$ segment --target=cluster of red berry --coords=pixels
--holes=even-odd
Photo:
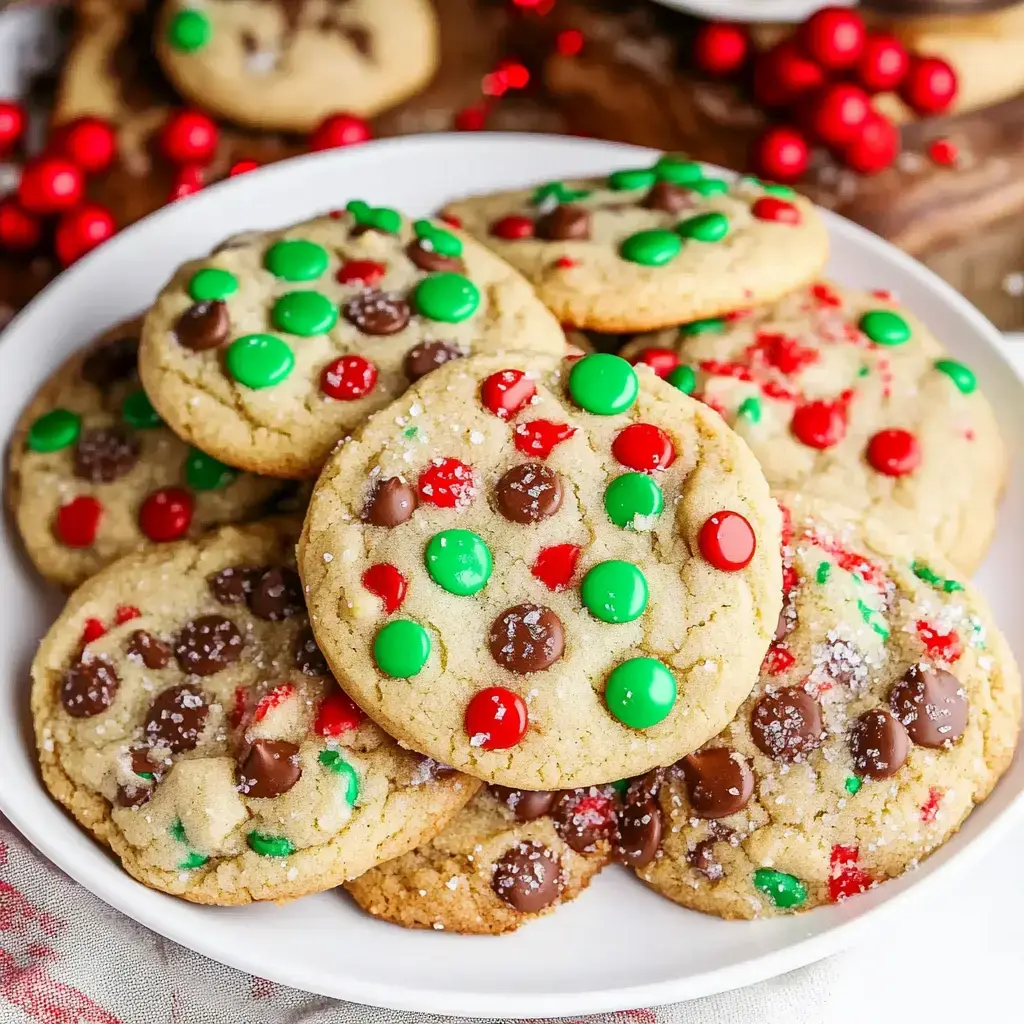
[[[899,152],[899,133],[892,121],[872,106],[872,95],[894,91],[919,116],[935,115],[947,109],[956,97],[957,81],[953,68],[941,58],[912,54],[893,34],[869,31],[857,11],[832,7],[816,11],[791,35],[764,52],[754,54],[748,32],[742,25],[713,21],[702,28],[695,41],[694,63],[705,73],[719,77],[749,74],[754,100],[780,118],[763,132],[756,144],[752,158],[758,174],[780,182],[796,182],[807,171],[812,145],[824,145],[844,165],[862,174],[873,174],[891,165]]]

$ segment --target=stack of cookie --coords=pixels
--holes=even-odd
[[[950,359],[923,325],[886,294],[854,292],[819,279],[829,240],[815,207],[792,191],[751,179],[723,180],[684,158],[666,156],[650,166],[456,203],[432,221],[359,202],[286,230],[242,236],[178,270],[147,313],[74,358],[33,399],[11,444],[10,498],[30,557],[45,576],[75,590],[34,661],[32,701],[43,778],[52,793],[145,884],[202,903],[291,898],[342,884],[367,912],[409,927],[506,932],[576,896],[613,860],[677,903],[730,918],[783,913],[845,899],[900,874],[947,840],[1010,764],[1021,714],[1018,669],[982,598],[968,581],[991,536],[1006,463],[994,420],[969,368]]]

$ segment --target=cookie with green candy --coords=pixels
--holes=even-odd
[[[329,460],[314,489],[298,558],[318,639],[339,680],[380,724],[408,746],[490,782],[512,787],[552,789],[600,784],[673,761],[723,728],[746,694],[777,620],[780,597],[777,509],[752,454],[715,414],[649,373],[639,373],[615,354],[595,353],[558,360],[520,354],[468,358],[442,367],[362,426]]]
[[[117,326],[73,355],[47,379],[25,409],[8,444],[7,502],[32,563],[45,578],[66,588],[74,587],[115,559],[151,544],[197,536],[210,527],[253,518],[287,488],[285,482],[234,470],[179,439],[160,419],[141,387],[137,373],[138,319]]]
[[[876,514],[898,530],[931,536],[940,550],[969,574],[981,561],[995,527],[997,508],[1008,464],[995,417],[968,364],[950,358],[928,327],[890,296],[818,281],[771,304],[636,337],[621,350],[625,357],[650,369],[719,412],[752,448],[773,488],[795,490]]]
[[[582,328],[612,333],[651,329],[721,314],[745,304],[773,301],[812,279],[825,263],[829,244],[824,223],[812,203],[787,188],[764,185],[754,179],[725,180],[686,158],[667,155],[645,166],[621,170],[601,179],[547,183],[536,188],[470,198],[450,204],[445,213],[518,269],[532,282],[541,298],[562,322]]]
[[[879,517],[783,493],[785,596],[775,636],[761,666],[760,679],[730,725],[711,741],[662,772],[633,782],[625,792],[619,853],[652,888],[684,906],[730,919],[774,916],[852,898],[917,865],[953,835],[1010,764],[1018,737],[1021,709],[1020,677],[1012,655],[983,598],[925,537],[893,532]]]
[[[226,464],[283,477],[314,477],[335,444],[366,417],[400,395],[412,383],[448,361],[477,353],[524,350],[561,355],[565,344],[564,333],[521,276],[487,250],[440,223],[406,218],[393,209],[355,200],[336,213],[282,230],[246,236],[204,259],[184,265],[160,295],[145,321],[140,358],[141,376],[153,405],[179,435]]]
[[[150,887],[200,903],[227,905],[292,898],[333,887],[431,838],[475,794],[477,783],[402,749],[370,722],[336,684],[313,638],[293,557],[298,523],[269,520],[126,556],[79,587],[43,640],[32,667],[32,712],[43,779],[52,795],[94,836],[111,847],[129,874]]]

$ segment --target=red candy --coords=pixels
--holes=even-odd
[[[554,264],[558,269],[570,269],[579,265],[579,261],[566,256],[562,256],[557,259]]]
[[[801,223],[801,217],[799,209],[791,203],[773,196],[764,196],[755,201],[751,208],[752,215],[758,219],[777,222],[792,225]]]
[[[205,180],[203,168],[198,165],[186,165],[181,167],[176,171],[168,198],[168,202],[172,202],[194,194],[203,189]]]
[[[228,176],[233,177],[253,171],[257,169],[261,166],[258,161],[251,159],[243,159],[234,163],[229,169]]]
[[[491,235],[507,240],[518,240],[533,237],[534,226],[533,221],[527,217],[514,215],[508,215],[493,223],[490,227]]]
[[[94,543],[103,510],[101,503],[95,498],[88,496],[81,496],[60,507],[57,513],[55,530],[57,537],[65,546],[73,548],[88,548]]]
[[[459,229],[463,226],[460,218],[453,214],[447,213],[440,214],[438,219],[452,227]]]
[[[927,801],[920,807],[920,817],[922,822],[929,823],[933,822],[936,818],[944,792],[942,789],[935,787],[930,787]]]
[[[876,471],[888,476],[897,477],[908,475],[918,468],[921,462],[921,453],[919,444],[914,434],[902,429],[894,428],[877,432],[869,441],[866,452],[867,461]]]
[[[135,619],[141,617],[141,612],[136,606],[120,605],[116,607],[115,616],[115,624],[120,625]]]
[[[483,406],[501,419],[506,420],[511,418],[529,403],[536,394],[536,385],[523,371],[514,369],[505,369],[492,374],[485,379],[481,386],[481,399]]]
[[[320,706],[313,728],[317,734],[327,737],[337,737],[349,730],[357,727],[364,720],[365,715],[343,691],[337,689],[326,696]]]
[[[795,409],[790,426],[793,435],[806,446],[820,450],[825,450],[841,442],[846,435],[847,423],[845,406],[838,402],[818,400],[801,405]]]
[[[645,365],[651,368],[658,377],[664,378],[679,365],[680,361],[679,357],[672,349],[653,347],[643,350],[635,360],[635,364]]]
[[[343,401],[353,400],[363,397],[373,391],[378,378],[378,371],[373,363],[361,356],[355,355],[347,355],[338,358],[325,366],[321,375],[321,390],[331,398]]]
[[[763,177],[774,181],[791,183],[800,179],[809,166],[810,148],[804,135],[795,128],[783,125],[769,127],[764,131],[755,144],[753,157],[756,170]]]
[[[710,75],[719,76],[726,76],[738,72],[745,62],[750,48],[749,35],[745,27],[730,22],[708,22],[698,32],[694,41],[694,61],[699,69]]]
[[[558,592],[567,588],[571,583],[581,551],[580,547],[572,544],[560,544],[545,548],[540,551],[531,570],[533,576],[541,581],[551,591]]]
[[[916,57],[911,60],[910,67],[899,89],[901,98],[919,115],[931,115],[943,112],[951,105],[956,96],[958,89],[956,72],[946,61],[936,57]]]
[[[779,675],[792,667],[795,662],[795,657],[788,649],[772,645],[767,652],[762,665],[762,672],[772,675]]]
[[[724,571],[736,571],[744,568],[751,562],[756,550],[756,537],[747,519],[737,512],[723,510],[709,517],[701,529],[699,536],[699,547],[704,558],[717,569]]]
[[[808,113],[808,126],[815,136],[831,146],[841,147],[851,143],[856,139],[871,110],[869,97],[863,89],[850,83],[836,83],[825,88],[822,93],[811,102]]]
[[[0,102],[0,155],[4,154],[15,146],[23,134],[26,122],[26,117],[23,108],[16,102],[6,100]]]
[[[636,423],[626,427],[616,436],[612,444],[612,451],[615,457],[621,464],[638,471],[650,471],[667,468],[674,461],[675,453],[671,440],[665,432],[652,424]]]
[[[94,174],[104,170],[111,164],[116,154],[117,142],[115,130],[109,122],[97,117],[83,116],[68,123],[60,128],[54,141],[54,149],[66,156],[88,174]]]
[[[754,71],[753,86],[755,97],[760,105],[770,108],[790,106],[802,97],[810,94],[825,83],[825,73],[821,67],[805,55],[793,39],[785,39],[757,58]]]
[[[820,305],[839,309],[842,305],[842,299],[829,285],[820,282],[814,284],[811,288],[811,293],[814,298]]]
[[[798,30],[798,41],[806,53],[824,68],[835,70],[850,68],[858,62],[864,49],[866,34],[864,22],[860,15],[844,8],[831,7],[821,9],[811,16]]]
[[[0,249],[4,248],[15,251],[33,249],[40,243],[42,236],[42,226],[37,218],[23,209],[13,197],[0,200]]]
[[[866,175],[877,173],[893,164],[900,149],[900,137],[896,126],[886,117],[872,110],[862,125],[857,137],[843,149],[841,156],[844,163],[853,170]]]
[[[343,284],[361,284],[367,287],[374,287],[384,276],[387,269],[386,264],[371,260],[352,260],[343,264],[336,273],[336,280]]]
[[[933,163],[942,166],[955,166],[959,158],[959,151],[957,145],[951,140],[947,138],[939,138],[934,140],[929,144],[927,152]]]
[[[920,620],[915,623],[919,637],[932,658],[952,664],[962,656],[963,648],[960,638],[956,631],[951,629],[947,632],[939,633],[934,626],[924,620]]]
[[[909,69],[910,59],[905,46],[894,36],[884,33],[872,33],[867,36],[857,67],[858,81],[871,93],[897,90]]]
[[[310,137],[309,148],[313,151],[319,151],[364,143],[372,139],[372,132],[368,122],[352,114],[339,113],[328,117],[318,126]]]
[[[872,877],[857,865],[859,850],[854,847],[835,845],[830,854],[830,873],[828,881],[829,900],[837,902],[862,892],[871,887],[874,881]]]
[[[262,721],[271,710],[280,706],[295,693],[295,686],[290,683],[284,683],[277,686],[259,700],[254,710],[252,719],[255,724]]]
[[[484,129],[489,112],[489,106],[484,103],[466,107],[458,111],[454,118],[454,128],[459,131],[479,131]]]
[[[170,116],[161,130],[159,139],[161,149],[165,156],[174,163],[180,165],[193,164],[208,165],[215,156],[219,139],[219,131],[213,120],[205,114],[196,110],[182,110]]]
[[[471,745],[487,750],[506,749],[514,746],[521,741],[528,728],[528,712],[525,702],[516,694],[503,687],[490,687],[475,694],[467,707],[465,715],[465,731],[471,738]]]
[[[433,461],[421,474],[418,481],[418,493],[421,502],[443,508],[453,508],[466,505],[470,502],[475,492],[475,487],[472,468],[456,458],[440,458]]]
[[[116,228],[113,216],[107,208],[97,203],[85,203],[62,216],[57,226],[54,242],[56,252],[63,266],[69,266],[115,234]]]
[[[408,584],[404,575],[393,565],[386,563],[378,563],[366,569],[361,578],[362,584],[368,591],[381,599],[385,611],[390,614],[400,607],[406,596]]]
[[[570,438],[575,432],[575,428],[563,423],[556,423],[549,420],[539,419],[520,423],[515,427],[513,438],[516,449],[523,454],[543,458],[547,458],[556,445]]]
[[[81,644],[84,646],[98,639],[106,634],[107,630],[105,626],[101,620],[97,618],[88,618],[85,622],[81,639]]]
[[[81,200],[84,189],[84,177],[81,168],[61,155],[45,155],[27,163],[23,169],[16,197],[27,212],[45,216],[61,212],[74,206]]]
[[[187,490],[172,487],[155,491],[146,498],[141,507],[139,514],[139,524],[142,531],[149,539],[158,542],[172,541],[180,538],[186,534],[191,524],[194,505],[192,495]]]

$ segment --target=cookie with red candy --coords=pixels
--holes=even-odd
[[[930,329],[890,295],[817,282],[774,303],[636,338],[623,347],[623,356],[643,363],[718,411],[752,448],[773,488],[795,490],[876,514],[900,531],[921,533],[933,539],[940,550],[968,573],[981,561],[994,530],[997,506],[1005,479],[1006,455],[995,418],[969,365],[949,356]]]
[[[746,694],[777,620],[781,589],[778,511],[752,454],[720,418],[649,372],[639,372],[616,355],[595,353],[558,360],[513,354],[466,359],[437,370],[360,428],[329,460],[314,492],[300,547],[299,563],[320,645],[345,688],[380,724],[404,743],[486,781],[512,787],[576,788],[641,773],[693,749],[724,726]]]
[[[520,275],[481,246],[432,221],[408,219],[392,208],[372,207],[358,199],[332,214],[279,231],[249,234],[178,270],[145,319],[140,355],[141,376],[154,406],[180,436],[230,465],[284,477],[315,477],[335,444],[369,415],[400,395],[409,385],[449,361],[476,353],[523,350],[561,355],[566,341],[561,328]]]
[[[52,795],[117,855],[131,876],[153,888],[196,902],[226,905],[291,898],[333,887],[431,838],[474,795],[477,783],[400,748],[367,719],[335,682],[311,633],[293,555],[297,523],[272,520],[126,556],[80,586],[43,640],[32,668],[32,709],[43,779]]]
[[[8,445],[7,500],[30,558],[42,576],[62,586],[72,588],[116,558],[151,544],[197,536],[209,527],[253,518],[286,490],[285,482],[236,471],[180,440],[160,419],[142,389],[137,374],[138,319],[119,325],[69,358],[44,384],[28,404]]]
[[[549,182],[532,189],[474,197],[450,204],[446,209],[472,235],[526,275],[541,298],[563,323],[610,333],[654,329],[701,317],[716,316],[742,305],[774,300],[812,279],[825,263],[829,244],[824,223],[812,203],[785,186],[767,185],[749,177],[734,181],[716,177],[697,162],[667,154],[651,165],[620,170],[600,179]]]
[[[1022,684],[1013,656],[984,599],[925,537],[895,533],[878,517],[783,493],[780,500],[786,513],[784,557],[790,588],[756,686],[730,725],[711,741],[653,778],[630,785],[622,814],[638,823],[626,845],[639,876],[657,891],[684,906],[728,918],[771,916],[845,900],[903,873],[941,846],[989,793],[1012,759],[1020,725]]]

